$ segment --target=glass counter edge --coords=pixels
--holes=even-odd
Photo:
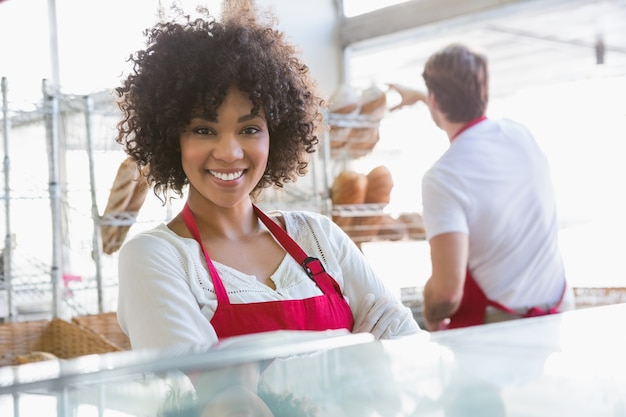
[[[294,337],[294,332],[270,332],[280,337],[284,333],[286,341],[277,344],[275,338],[257,339],[254,344],[229,344],[223,348],[219,346],[196,346],[183,349],[159,349],[116,352],[88,355],[70,359],[54,361],[46,361],[20,365],[0,367],[0,395],[21,393],[26,390],[41,389],[58,390],[62,387],[75,383],[86,384],[99,384],[128,375],[135,375],[145,373],[160,373],[175,370],[179,371],[198,370],[208,371],[231,366],[323,351],[376,342],[375,338],[369,333],[360,333],[354,334],[330,331],[320,332],[303,332],[303,337]]]

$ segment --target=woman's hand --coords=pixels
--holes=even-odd
[[[396,301],[387,297],[383,297],[376,299],[374,295],[370,293],[365,296],[359,305],[358,312],[353,329],[354,333],[368,332],[374,335],[376,339],[389,338],[399,326],[401,321],[404,317],[403,306]]]

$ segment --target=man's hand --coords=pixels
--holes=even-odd
[[[389,111],[393,111],[398,110],[406,106],[412,105],[420,101],[427,103],[428,98],[427,94],[420,91],[416,90],[397,84],[392,83],[388,85],[390,91],[395,91],[399,94],[401,99],[400,103],[390,108]]]
[[[436,321],[432,321],[428,320],[425,316],[423,319],[425,326],[428,331],[435,331],[446,330],[448,327],[450,320],[449,318],[442,320]]]

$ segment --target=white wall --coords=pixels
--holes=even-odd
[[[313,77],[318,81],[321,92],[327,100],[339,84],[341,79],[342,65],[341,51],[339,47],[337,32],[338,19],[334,0],[297,1],[289,0],[257,0],[258,5],[269,8],[279,20],[279,27],[286,32],[289,40],[301,48],[303,61],[310,67]]]

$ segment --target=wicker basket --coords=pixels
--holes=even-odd
[[[573,287],[576,303],[576,308],[583,308],[606,305],[626,302],[626,287]]]
[[[123,332],[118,323],[116,312],[106,312],[108,313],[103,313],[91,315],[77,316],[71,319],[73,322],[90,330],[103,337],[120,348],[122,350],[130,350],[131,348],[130,342],[128,336]]]
[[[17,365],[16,357],[38,351],[50,353],[61,359],[67,359],[90,354],[99,354],[120,351],[119,347],[110,342],[91,331],[78,325],[59,318],[49,320],[40,320],[0,324],[0,366],[6,366]]]

